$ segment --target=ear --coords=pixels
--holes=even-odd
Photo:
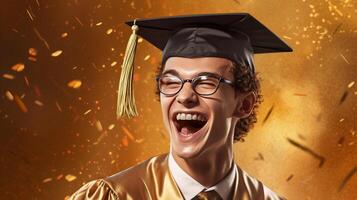
[[[252,112],[257,98],[256,99],[256,94],[253,92],[247,92],[249,93],[238,94],[238,101],[237,105],[235,109],[234,116],[238,118],[245,118],[249,116]]]

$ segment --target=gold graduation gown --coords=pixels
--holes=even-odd
[[[168,163],[168,154],[160,155],[147,160],[142,163],[104,179],[95,180],[88,183],[83,186],[69,198],[72,200],[95,200],[99,199],[108,200],[154,200],[159,199],[180,200],[184,199],[179,190],[169,170]],[[249,176],[237,166],[237,175],[235,178],[233,187],[231,191],[230,199],[241,200],[279,200],[284,199],[279,197],[273,192],[266,187],[259,181]]]

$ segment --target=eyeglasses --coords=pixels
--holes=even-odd
[[[165,76],[157,77],[156,79],[158,83],[158,88],[159,90],[162,94],[171,96],[175,95],[180,92],[181,88],[182,89],[185,82],[190,82],[192,85],[192,90],[199,95],[206,96],[214,94],[217,90],[220,84],[220,83],[224,83],[228,84],[233,85],[233,82],[225,79],[223,77],[219,77],[212,75],[204,75],[198,76],[192,79],[186,79],[184,80],[176,76],[170,75],[163,75]]]

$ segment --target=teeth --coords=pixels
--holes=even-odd
[[[193,120],[206,121],[205,117],[201,116],[203,115],[197,114],[191,114],[179,113],[176,115],[176,119],[179,120]]]

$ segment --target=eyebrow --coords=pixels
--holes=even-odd
[[[197,76],[202,76],[206,75],[211,76],[221,77],[221,75],[216,73],[208,72],[201,72],[196,75]],[[162,75],[170,74],[176,76],[180,77],[179,73],[175,70],[173,69],[169,69],[171,70],[168,70],[164,72],[163,73]]]

